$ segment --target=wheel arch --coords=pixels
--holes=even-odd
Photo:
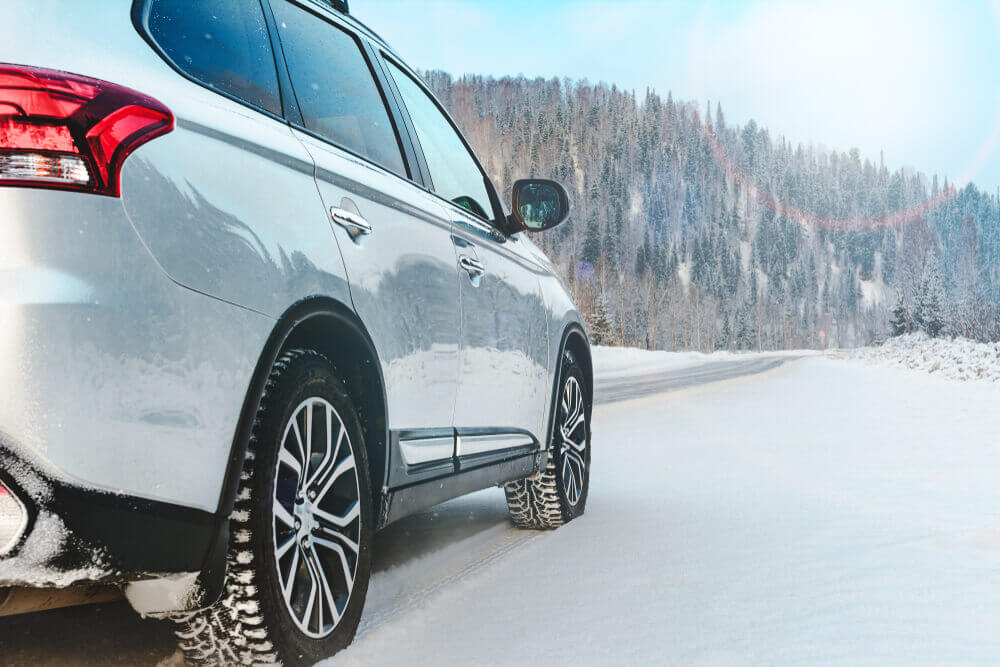
[[[589,340],[585,330],[579,323],[573,322],[566,326],[563,331],[555,370],[549,414],[548,437],[548,443],[552,442],[555,425],[556,413],[561,377],[562,359],[568,353],[572,354],[575,360],[583,371],[585,383],[585,393],[589,415],[593,402],[594,390],[593,363]]]
[[[279,318],[260,355],[247,392],[234,438],[216,514],[216,540],[206,559],[201,578],[205,607],[211,604],[221,596],[225,578],[226,556],[229,546],[229,519],[234,507],[253,426],[272,367],[285,350],[300,348],[312,349],[326,356],[334,365],[350,396],[356,401],[359,417],[366,440],[373,497],[376,513],[387,473],[388,453],[388,407],[384,380],[376,349],[366,328],[351,308],[336,300],[326,297],[311,297],[298,302]]]

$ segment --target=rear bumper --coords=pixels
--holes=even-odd
[[[202,571],[217,534],[215,514],[181,506],[84,488],[50,478],[30,463],[11,453],[0,436],[0,481],[18,497],[29,513],[26,530],[13,549],[0,560],[0,586],[63,587],[83,583],[124,583],[173,573]]]

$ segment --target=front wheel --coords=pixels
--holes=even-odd
[[[224,595],[212,608],[180,619],[179,644],[189,664],[312,664],[345,648],[353,639],[364,604],[370,575],[374,517],[365,444],[355,408],[330,362],[317,352],[293,349],[279,357],[269,378],[264,400],[258,413],[236,506],[230,521],[231,541]]]
[[[588,402],[584,392],[585,383],[583,371],[568,351],[564,356],[559,380],[560,384],[555,425],[546,469],[534,477],[509,483],[505,488],[509,511],[513,523],[519,527],[530,529],[553,529],[584,514],[589,488],[591,452],[590,419]]]

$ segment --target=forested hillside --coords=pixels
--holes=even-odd
[[[572,222],[534,238],[555,262],[600,342],[663,349],[772,349],[863,345],[893,333],[917,329],[982,339],[1000,339],[1000,203],[997,196],[968,186],[960,190],[908,170],[890,172],[879,158],[792,144],[751,121],[743,127],[728,124],[720,106],[704,108],[649,92],[642,98],[611,86],[561,80],[467,77],[457,80],[442,72],[429,72],[425,78],[457,119],[506,199],[514,179],[531,176],[553,178],[567,185],[575,204]]]

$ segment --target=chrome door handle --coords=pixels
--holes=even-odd
[[[475,278],[484,275],[486,271],[484,263],[465,255],[461,255],[459,258],[459,264],[471,277]]]
[[[347,230],[352,238],[371,235],[373,231],[371,224],[360,215],[342,208],[333,207],[330,212],[331,218],[338,224]]]

